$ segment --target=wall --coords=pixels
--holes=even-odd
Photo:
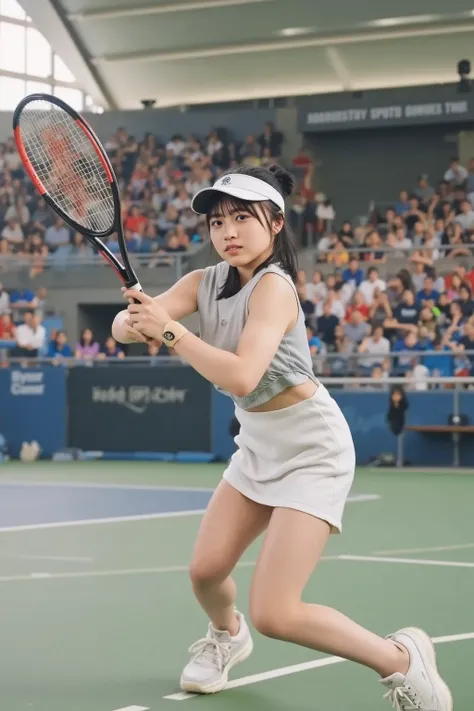
[[[37,439],[47,457],[66,444],[88,449],[125,452],[146,451],[155,453],[185,451],[212,453],[221,460],[227,461],[236,448],[228,430],[234,411],[233,401],[219,392],[190,368],[180,364],[166,365],[158,361],[139,366],[124,362],[115,365],[99,364],[92,368],[77,365],[69,370],[51,366],[26,370],[15,368],[0,370],[0,432],[5,433],[15,457],[23,441]],[[387,392],[349,391],[332,389],[331,393],[343,412],[351,429],[359,465],[366,465],[382,453],[395,453],[396,441],[385,423],[389,397]],[[449,435],[438,434],[433,437],[413,432],[405,432],[405,458],[414,466],[452,466],[453,448]],[[406,424],[446,424],[453,409],[453,391],[408,392],[409,407]],[[460,396],[460,413],[468,415],[470,422],[474,424],[474,391],[463,391]],[[461,466],[474,467],[474,448],[472,440],[467,437],[461,441]],[[66,434],[66,421],[70,428]]]
[[[436,186],[447,168],[451,157],[457,153],[457,133],[447,126],[427,126],[407,128],[392,128],[305,135],[305,142],[309,147],[317,163],[316,186],[330,197],[335,204],[338,222],[359,215],[366,215],[370,200],[391,202],[396,199],[401,189],[412,190],[416,185],[417,177],[422,173],[428,173],[431,185]]]
[[[333,389],[331,393],[345,415],[351,430],[355,445],[358,465],[365,465],[382,453],[396,453],[396,439],[388,429],[385,418],[388,407],[388,394],[383,392],[351,392]],[[440,435],[430,436],[406,431],[404,439],[405,458],[413,465],[422,466],[452,466],[453,450],[449,435]],[[407,425],[432,424],[447,424],[449,415],[453,412],[453,396],[451,391],[432,391],[407,393],[410,405],[407,415]],[[234,411],[231,399],[216,392],[213,396],[213,451],[224,460],[228,459],[236,448],[227,430]],[[472,438],[465,437],[461,442],[461,466],[474,466],[474,448]],[[460,412],[468,414],[471,423],[474,423],[474,393],[469,391],[462,394],[460,400]]]

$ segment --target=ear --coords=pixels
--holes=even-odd
[[[276,236],[282,229],[284,225],[285,219],[283,215],[280,215],[273,221],[272,226],[272,232],[273,236]]]

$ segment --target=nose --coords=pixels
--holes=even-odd
[[[233,239],[237,236],[237,231],[235,222],[232,220],[226,220],[224,223],[224,238],[227,242]]]

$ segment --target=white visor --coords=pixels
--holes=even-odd
[[[214,183],[212,187],[201,190],[195,195],[192,201],[191,206],[194,212],[198,214],[207,214],[213,198],[218,194],[228,195],[252,202],[263,201],[269,200],[276,204],[284,214],[285,210],[285,205],[283,196],[274,188],[264,181],[254,177],[237,173],[233,173],[224,176]]]

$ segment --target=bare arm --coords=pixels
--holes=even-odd
[[[172,320],[178,321],[189,315],[195,313],[198,309],[197,293],[202,276],[204,270],[200,269],[185,275],[165,292],[153,298],[168,312]]]
[[[269,273],[263,276],[255,288],[249,300],[249,314],[235,353],[220,349],[208,344],[190,332],[185,333],[175,345],[175,351],[206,379],[223,389],[240,397],[249,394],[258,384],[269,365],[284,335],[297,319],[298,303],[293,289],[289,283],[278,275]],[[146,295],[134,293],[139,303],[130,304],[128,310],[136,330],[151,339],[160,339],[170,316],[162,306]],[[128,298],[134,294],[129,291],[124,295]]]
[[[171,319],[178,321],[196,312],[198,307],[197,300],[198,289],[202,276],[204,270],[200,269],[185,275],[166,291],[153,299],[169,313]],[[124,309],[117,314],[112,325],[112,335],[116,341],[122,343],[147,342],[147,339],[126,323],[129,318],[128,310]]]

